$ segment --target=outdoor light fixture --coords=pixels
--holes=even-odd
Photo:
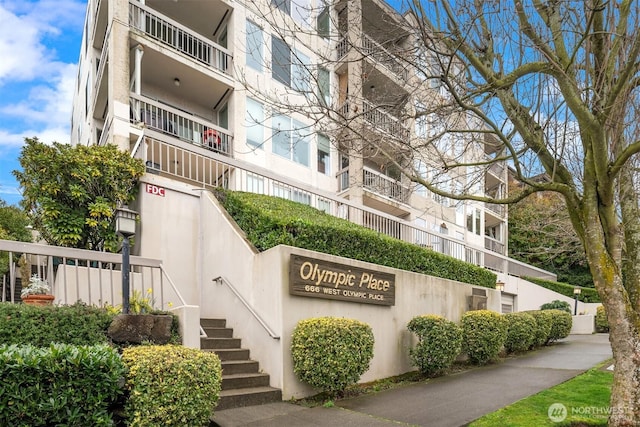
[[[505,283],[499,280],[496,282],[495,289],[501,292],[503,292],[505,287]]]
[[[130,255],[130,245],[129,238],[135,234],[137,212],[130,210],[125,206],[116,208],[115,219],[115,231],[123,237],[122,248],[122,282],[123,304],[123,313],[128,315],[129,311],[130,282],[129,284],[130,265],[129,261]]]
[[[573,291],[574,295],[575,302],[574,307],[574,315],[577,315],[578,296],[579,295],[581,294],[581,288],[576,287]]]

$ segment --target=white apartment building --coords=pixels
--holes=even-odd
[[[222,316],[251,344],[252,354],[271,376],[271,386],[282,389],[284,399],[313,393],[294,378],[290,360],[290,335],[297,319],[318,315],[354,316],[372,324],[378,335],[369,380],[409,371],[405,325],[410,316],[429,311],[456,319],[469,307],[466,301],[477,295],[468,285],[396,271],[404,291],[396,298],[398,309],[292,296],[288,289],[287,266],[292,256],[315,256],[323,262],[349,264],[356,268],[371,268],[363,263],[286,247],[255,254],[229,222],[206,190],[217,187],[268,194],[301,202],[383,233],[491,269],[507,284],[506,292],[479,289],[490,308],[505,312],[531,306],[517,302],[522,287],[509,279],[524,275],[555,279],[553,274],[507,258],[507,211],[503,206],[447,199],[411,182],[400,170],[406,167],[443,189],[456,192],[465,189],[479,195],[504,195],[508,171],[503,164],[446,174],[431,161],[438,155],[478,164],[493,155],[492,143],[477,135],[465,140],[444,133],[448,123],[471,118],[419,114],[421,109],[446,95],[436,79],[424,79],[402,59],[415,54],[410,24],[382,0],[343,0],[331,3],[319,0],[89,0],[81,51],[71,127],[73,144],[115,144],[148,166],[134,207],[141,215],[132,253],[161,261],[189,306],[197,307],[200,318]],[[442,133],[439,144],[416,155],[410,144]]]
[[[371,210],[370,214],[355,220],[380,231],[503,273],[526,268],[505,257],[507,249],[507,211],[504,206],[452,200],[435,195],[404,177],[385,153],[398,153],[399,163],[411,162],[400,142],[418,139],[421,133],[433,133],[437,122],[413,118],[409,113],[420,101],[412,98],[415,74],[401,59],[412,43],[406,20],[387,4],[378,0],[343,1],[327,5],[321,0],[188,1],[148,0],[89,0],[71,123],[73,144],[115,144],[147,162],[147,173],[193,185],[197,188],[219,186],[246,191],[261,192],[304,202],[342,217],[349,216],[332,195]],[[477,194],[502,194],[506,188],[507,172],[505,166],[495,163],[474,186]],[[438,177],[447,189],[467,186],[466,177],[442,175]],[[432,181],[431,164],[415,162],[416,171]],[[474,156],[491,155],[490,144],[476,143]],[[425,95],[427,99],[439,96],[437,81]],[[445,139],[455,152],[455,142]]]

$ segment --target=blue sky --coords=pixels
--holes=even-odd
[[[72,100],[86,7],[86,0],[0,0],[0,198],[11,204],[17,204],[21,198],[17,184],[10,171],[19,168],[18,157],[25,137],[37,136],[41,141],[48,143],[55,141],[68,143]]]

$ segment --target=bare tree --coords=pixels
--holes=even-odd
[[[294,24],[280,18],[269,5],[251,2],[255,15],[269,25],[268,33],[279,40],[268,45],[272,46],[270,70],[282,65],[273,60],[291,58],[289,72],[298,74],[301,84],[288,82],[289,91],[266,91],[248,83],[246,89],[277,113],[303,115],[310,131],[318,129],[331,137],[339,149],[349,154],[350,161],[382,158],[408,179],[445,198],[504,204],[513,203],[535,192],[554,191],[563,197],[572,226],[583,245],[595,285],[607,310],[615,367],[609,426],[640,426],[640,214],[636,163],[640,146],[638,135],[638,85],[640,81],[640,6],[639,2],[591,0],[575,1],[542,0],[506,2],[498,1],[440,1],[412,0],[405,4],[403,14],[372,14],[373,0],[344,0],[326,6],[333,22],[329,43],[318,45],[312,37],[319,27]],[[524,187],[517,195],[480,190],[476,185],[484,172],[497,162],[508,162]],[[376,91],[374,71],[365,59],[374,57],[404,76],[398,86]],[[330,70],[338,76],[333,103],[325,102],[321,69]],[[371,43],[362,28],[386,32],[386,45]],[[389,128],[385,134],[368,131],[365,123],[372,117]],[[300,45],[314,51],[312,64],[300,53]],[[386,118],[392,116],[412,125],[407,129]],[[545,172],[550,178],[543,183],[532,178]],[[310,17],[320,17],[319,11],[308,9]],[[343,64],[349,64],[349,73],[340,74]],[[428,164],[430,172],[426,175],[419,165]]]

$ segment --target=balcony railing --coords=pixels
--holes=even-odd
[[[504,255],[505,249],[505,244],[497,240],[487,236],[485,236],[485,249]]]
[[[382,46],[369,36],[363,33],[362,36],[362,45],[361,54],[372,59],[386,68],[400,78],[401,80],[406,81],[408,77],[408,72],[406,67],[397,59],[395,55]],[[350,47],[350,42],[347,36],[338,41],[336,47],[338,60],[339,60],[346,56]]]
[[[408,140],[410,133],[408,129],[403,124],[401,120],[391,114],[384,111],[370,102],[365,100],[361,101],[362,110],[359,109],[354,101],[347,99],[339,108],[339,113],[346,118],[351,111],[356,115],[360,114],[367,124],[380,131],[384,132],[393,137],[404,141]]]
[[[505,205],[499,204],[485,203],[485,208],[490,211],[496,214],[500,217],[502,218],[504,217],[506,212],[506,208]]]
[[[555,274],[510,259],[503,255],[480,248],[442,234],[434,233],[402,219],[355,203],[329,192],[322,191],[303,183],[290,180],[269,170],[231,158],[212,158],[196,152],[178,153],[179,148],[148,136],[146,140],[147,148],[146,161],[158,163],[158,170],[166,175],[201,186],[210,187],[222,186],[229,189],[276,196],[301,202],[338,217],[348,220],[386,235],[419,245],[492,270],[520,276],[530,276],[555,280]],[[346,170],[338,174],[340,190],[348,188],[349,178]],[[155,153],[160,153],[160,157],[153,157]],[[179,162],[172,161],[179,158]]]
[[[405,204],[409,199],[411,192],[410,188],[398,181],[385,175],[365,167],[363,171],[363,184],[364,188],[374,193],[397,201]]]
[[[227,50],[176,22],[160,14],[148,7],[139,4],[129,3],[130,11],[129,18],[131,26],[141,31],[165,45],[201,63],[227,74],[231,73],[231,65],[232,57]]]
[[[121,304],[122,298],[122,256],[119,254],[11,241],[0,240],[0,253],[6,254],[9,261],[9,273],[0,277],[2,289],[2,302],[20,302],[20,283],[29,279],[22,277],[18,283],[20,273],[17,265],[20,258],[36,274],[50,285],[57,304],[71,304],[81,301],[87,304],[100,306]],[[151,289],[153,307],[165,311],[172,305],[186,305],[185,301],[167,274],[159,260],[130,256],[131,292],[137,291],[144,295]]]
[[[182,140],[221,154],[232,156],[233,152],[233,138],[229,131],[212,123],[166,105],[135,94],[130,94],[131,114],[133,123],[143,123],[150,128],[173,136]]]

